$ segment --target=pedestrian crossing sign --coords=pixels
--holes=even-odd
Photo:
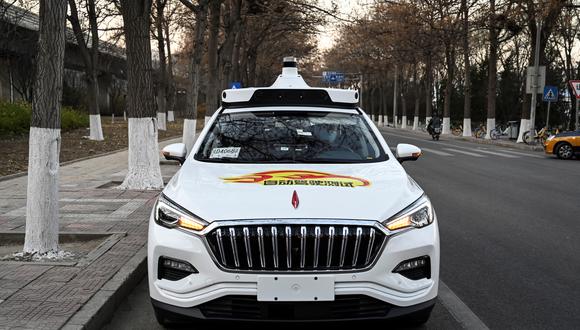
[[[544,88],[543,97],[543,101],[548,102],[557,102],[558,98],[558,88],[555,86],[545,86]]]

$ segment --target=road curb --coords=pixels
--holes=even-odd
[[[543,152],[543,146],[534,146],[528,145],[521,143],[512,143],[495,140],[491,140],[481,139],[471,137],[455,136],[451,134],[442,135],[443,138],[448,138],[450,139],[488,145],[493,145],[516,149],[522,150]],[[393,131],[407,132],[419,136],[428,136],[427,132],[415,131],[408,129],[404,129],[389,127],[383,126],[385,127],[379,127],[379,130],[386,131],[386,132]]]
[[[147,246],[145,245],[124,265],[120,269],[86,304],[69,319],[62,329],[65,330],[95,330],[100,329],[111,320],[115,310],[125,298],[141,281],[147,272]]]

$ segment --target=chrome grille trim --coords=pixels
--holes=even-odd
[[[378,226],[362,221],[354,221],[337,225],[330,222],[321,223],[316,220],[304,220],[300,223],[288,223],[281,225],[268,222],[239,223],[234,225],[231,220],[203,236],[215,263],[225,271],[244,272],[266,272],[270,271],[295,272],[312,272],[323,271],[327,272],[360,271],[367,269],[375,263],[389,237]]]
[[[230,241],[233,253],[235,265],[237,267],[239,267],[240,263],[239,262],[238,252],[236,238],[236,233],[234,228],[230,227],[229,230],[230,237]]]
[[[262,227],[258,227],[257,230],[258,240],[258,244],[260,256],[260,263],[262,268],[265,268],[266,264],[265,254],[264,243],[264,234],[263,229]]]

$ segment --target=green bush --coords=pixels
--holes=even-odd
[[[61,129],[65,131],[79,128],[88,127],[89,125],[89,116],[74,109],[70,107],[63,107],[61,110]]]
[[[26,134],[29,130],[31,118],[31,105],[23,102],[19,103],[0,102],[0,135],[19,135]],[[89,116],[70,107],[63,107],[61,110],[61,129],[65,131],[89,126]]]
[[[18,103],[0,102],[0,135],[18,135],[28,133],[31,119],[31,108],[30,104],[24,103]]]

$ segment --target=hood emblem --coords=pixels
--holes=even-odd
[[[296,191],[293,192],[293,193],[291,202],[293,207],[294,207],[296,210],[299,205],[299,200],[298,195]]]

